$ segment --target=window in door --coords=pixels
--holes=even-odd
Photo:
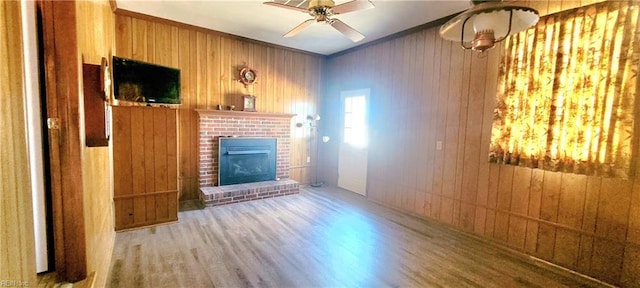
[[[358,95],[356,96],[348,96],[344,98],[344,112],[343,135],[343,139],[344,143],[355,147],[364,148],[367,146],[368,140],[366,120],[366,95]]]

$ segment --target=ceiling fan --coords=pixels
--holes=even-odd
[[[282,37],[293,37],[315,22],[319,22],[327,23],[340,32],[355,42],[360,41],[366,37],[359,32],[338,19],[331,17],[335,15],[343,14],[355,11],[373,8],[376,6],[369,0],[354,0],[337,5],[336,6],[333,0],[306,0],[302,1],[288,0],[282,3],[278,2],[264,2],[264,4],[277,7],[294,10],[307,13],[314,18],[305,21],[294,28]],[[304,4],[308,4],[306,9]]]

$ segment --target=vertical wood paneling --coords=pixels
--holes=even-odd
[[[123,135],[123,140],[131,140],[131,147],[144,147],[145,143],[144,138],[145,134],[144,125],[139,124],[144,123],[144,109],[132,109],[129,114],[130,119],[129,123],[130,129],[130,133],[129,138]],[[132,188],[132,194],[139,195],[145,194],[146,190],[146,186],[145,169],[131,169],[130,174],[131,181],[133,182]],[[141,197],[135,197],[133,200],[133,223],[140,223],[146,221],[146,206],[145,199]],[[145,167],[145,153],[143,153],[128,151],[131,156],[131,167]],[[127,166],[123,162],[121,166]],[[128,175],[123,173],[118,175]],[[120,167],[121,165],[115,166]]]
[[[323,99],[323,111],[339,111],[339,92],[354,88],[372,88],[370,131],[368,190],[369,199],[395,208],[422,215],[480,235],[498,240],[504,244],[532,255],[617,285],[637,286],[640,273],[640,223],[637,219],[640,209],[634,207],[640,200],[638,185],[634,182],[491,164],[487,160],[497,85],[497,75],[503,49],[500,45],[484,54],[461,51],[457,44],[442,40],[434,27],[328,58],[326,87]],[[534,6],[543,15],[594,2],[589,1],[512,1],[517,3]],[[331,143],[323,153],[326,163],[321,173],[335,175],[325,180],[334,184],[337,177],[337,143]],[[328,133],[339,136],[338,123],[330,122]],[[442,151],[436,148],[437,141],[442,141]]]
[[[149,107],[133,107],[117,106],[113,108],[114,125],[113,130],[114,172],[114,178],[117,179],[114,191],[114,200],[116,208],[116,229],[118,230],[177,220],[178,192],[177,125],[177,111],[172,109]]]
[[[0,163],[0,189],[2,196],[0,200],[0,262],[0,280],[14,280],[32,286],[36,286],[35,251],[35,246],[33,230],[33,217],[29,169],[28,164],[28,151],[26,131],[25,106],[26,96],[24,92],[24,78],[21,27],[22,28],[20,2],[14,1],[1,1],[0,6],[0,60],[3,64],[0,68],[0,95],[4,99],[0,104]]]
[[[194,109],[215,109],[216,105],[235,105],[237,109],[241,109],[241,95],[254,94],[257,98],[257,109],[262,112],[299,114],[302,121],[306,115],[319,114],[318,103],[320,88],[322,61],[321,57],[268,46],[242,40],[197,28],[174,24],[163,20],[155,22],[147,18],[139,19],[130,16],[116,15],[117,30],[116,39],[116,56],[135,59],[179,68],[181,72],[181,93],[183,101],[178,113],[178,165],[180,199],[198,199],[198,140],[197,119]],[[303,183],[308,183],[311,170],[317,160],[312,157],[312,163],[305,162],[310,150],[311,135],[304,133],[304,137],[292,137],[291,154],[292,178]],[[238,80],[239,69],[248,65],[256,70],[259,77],[252,87],[245,88]]]
[[[500,172],[498,182],[497,198],[496,207],[497,212],[496,213],[494,233],[495,238],[504,242],[508,241],[508,235],[510,215],[506,212],[510,210],[511,204],[511,197],[513,185],[514,167],[505,165],[499,167]]]
[[[583,217],[583,212],[585,201],[586,183],[587,177],[583,175],[569,174],[565,174],[563,177],[559,201],[558,214],[558,223],[574,229],[581,229]],[[554,261],[564,266],[575,270],[580,245],[580,238],[579,234],[573,231],[565,229],[559,229],[556,234]]]
[[[540,210],[542,198],[544,170],[532,170],[530,192],[528,202],[528,206],[527,215],[533,219],[540,219]],[[535,255],[536,253],[536,248],[538,240],[539,222],[530,219],[527,223],[526,233],[525,248],[525,252]]]
[[[84,237],[79,234],[73,234],[70,238],[76,241],[86,241],[86,268],[87,273],[94,273],[95,286],[104,286],[109,267],[113,245],[115,239],[112,202],[113,186],[111,171],[111,158],[109,148],[90,148],[83,145],[78,148],[82,155],[82,187],[84,214],[80,218],[84,219]],[[75,14],[75,19],[65,19],[70,22],[76,21],[75,29],[68,27],[57,27],[53,30],[69,32],[71,34],[45,34],[46,41],[60,42],[65,44],[56,47],[72,57],[76,49],[79,61],[91,64],[100,64],[103,57],[108,58],[112,55],[115,41],[114,31],[116,23],[108,1],[78,1],[74,2],[75,8],[67,7],[59,7],[61,12]],[[83,91],[81,78],[77,83],[70,77],[68,82],[58,80],[55,84],[47,83],[52,86],[60,85],[69,89]],[[57,112],[59,108],[50,106],[65,102],[58,94],[55,100],[48,99],[48,110]],[[59,277],[69,281],[75,281],[63,273],[67,267],[56,267]],[[79,117],[90,117],[79,105],[78,114],[69,117],[73,119]],[[84,138],[84,131],[80,129],[69,139]],[[82,246],[73,245],[71,249],[77,253],[85,254]],[[71,106],[70,111],[74,112],[76,108],[73,98],[66,101]],[[70,228],[55,224],[56,234],[59,234],[58,230],[68,230]],[[48,70],[59,70],[63,73],[73,74],[60,68],[47,67]],[[81,224],[76,215],[72,220],[76,226]],[[72,196],[63,196],[62,202],[69,202],[69,198],[76,198]],[[77,42],[77,46],[71,49],[63,45],[72,45]],[[64,171],[66,175],[80,174],[69,171]],[[52,6],[42,5],[46,10]],[[56,20],[63,21],[59,16]],[[51,27],[50,23],[44,26]],[[69,61],[70,66],[75,64]],[[46,63],[59,62],[59,60]]]
[[[530,169],[519,167],[515,167],[513,179],[513,184],[511,196],[511,202],[510,211],[513,213],[510,218],[508,232],[508,240],[509,244],[520,249],[524,249],[526,238],[526,230],[527,222],[525,218],[517,216],[515,215],[527,215],[528,209],[530,190],[531,192],[531,176],[532,170]]]
[[[155,181],[156,177],[155,170],[155,153],[154,145],[145,145],[142,153],[144,156],[145,194],[150,194],[156,191],[155,186]],[[141,109],[143,112],[143,120],[144,134],[143,138],[144,143],[154,143],[154,136],[152,131],[154,131],[154,110],[150,109]],[[158,218],[156,218],[156,209],[146,209],[145,214],[145,222],[151,222]],[[148,196],[144,198],[145,200],[145,207],[156,207],[156,201],[155,196]]]

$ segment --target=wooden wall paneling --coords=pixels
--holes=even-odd
[[[166,133],[167,161],[167,191],[174,191],[171,193],[166,194],[167,200],[167,215],[169,220],[177,220],[178,210],[178,188],[179,190],[177,175],[178,177],[178,154],[177,156],[178,149],[177,136],[178,138],[177,129],[177,111],[174,109],[165,109],[166,129]]]
[[[263,59],[263,67],[260,75],[262,84],[264,88],[261,92],[261,98],[265,98],[269,91],[274,91],[275,82],[276,78],[276,67],[273,65],[268,65],[275,62],[275,48],[271,47],[267,47],[262,55]],[[278,95],[271,95],[273,101],[260,101],[256,103],[257,108],[261,111],[271,112],[276,111],[274,107],[278,101]]]
[[[599,201],[599,196],[602,178],[593,176],[589,176],[587,179],[586,189],[585,193],[584,210],[582,217],[582,225],[581,230],[585,233],[581,235],[580,244],[580,248],[576,270],[587,275],[590,269],[594,238],[592,236],[595,232],[597,212]]]
[[[490,165],[489,170],[490,174],[488,186],[487,207],[487,212],[485,222],[485,230],[484,235],[490,237],[494,237],[495,228],[496,224],[496,211],[498,195],[499,180],[500,170],[501,170],[499,165]]]
[[[234,63],[232,58],[234,54],[229,52],[234,51],[233,40],[224,38],[221,38],[221,51],[223,56],[222,58],[220,70],[221,74],[220,80],[221,94],[223,101],[226,105],[230,105],[234,103],[232,103],[229,95],[231,82],[233,78],[233,75],[230,75],[228,71],[237,64]]]
[[[494,237],[499,240],[504,242],[508,242],[508,235],[510,215],[507,211],[510,211],[513,188],[513,182],[515,167],[507,165],[500,165],[500,173],[498,185],[496,206],[497,210],[496,214],[495,223]]]
[[[432,45],[425,45],[425,53],[426,57],[425,68],[425,77],[427,81],[425,81],[425,94],[427,101],[425,110],[428,111],[424,130],[425,138],[425,145],[426,159],[424,172],[425,182],[425,192],[424,215],[432,218],[434,193],[434,172],[436,145],[437,139],[435,134],[436,124],[436,115],[438,108],[438,86],[440,65],[439,52],[442,41],[438,34],[432,30],[428,30],[424,32],[426,38],[425,43],[429,43]],[[384,151],[379,152],[384,154]]]
[[[145,61],[160,64],[156,59],[156,34],[157,26],[159,25],[154,25],[154,23],[148,22],[146,20],[146,44],[147,50],[145,56],[144,56],[146,60],[142,60]],[[116,39],[116,43],[118,43],[118,39]]]
[[[393,111],[399,112],[398,116],[401,118],[401,125],[397,128],[400,135],[400,145],[402,153],[398,154],[398,164],[406,163],[409,165],[398,165],[399,173],[398,178],[400,187],[405,191],[401,195],[401,202],[399,207],[410,211],[409,205],[415,200],[412,191],[412,183],[414,180],[411,176],[411,171],[415,169],[413,157],[409,157],[410,153],[403,153],[405,151],[415,151],[411,149],[411,137],[414,131],[412,128],[414,114],[411,108],[411,100],[414,96],[412,89],[414,85],[410,85],[413,75],[413,67],[415,63],[414,44],[412,44],[415,35],[410,35],[401,39],[397,43],[399,44],[402,52],[398,55],[402,63],[399,67],[405,67],[404,71],[398,74],[399,82],[402,88],[399,92],[404,96],[397,99],[399,105],[398,109]],[[358,51],[361,56],[365,51]]]
[[[418,67],[424,65],[418,62],[417,55],[417,34],[413,34],[406,38],[410,41],[407,44],[409,48],[405,57],[409,59],[409,69],[405,72],[408,73],[406,78],[408,82],[407,85],[408,90],[405,105],[407,112],[406,118],[408,129],[405,130],[407,134],[406,147],[409,151],[417,151],[417,133],[419,124],[420,114],[418,113],[419,103],[418,85],[412,85],[409,83],[415,83],[420,80],[419,76]],[[408,193],[406,206],[408,211],[414,211],[414,203],[416,202],[417,182],[417,172],[419,163],[416,162],[416,155],[409,156],[409,153],[405,153],[407,161],[412,164],[406,172]],[[366,62],[362,58],[360,62]],[[362,51],[363,56],[366,51]]]
[[[631,197],[633,190],[633,186],[631,181],[612,178],[603,178],[602,180],[598,210],[596,221],[596,234],[605,237],[620,241],[624,241],[626,237],[630,208]]]
[[[470,204],[475,202],[477,186],[478,165],[471,169],[465,167],[465,162],[471,165],[478,164],[478,154],[470,155],[469,146],[467,140],[475,132],[478,137],[476,141],[480,141],[480,129],[474,131],[472,127],[468,127],[474,124],[468,122],[471,111],[481,111],[478,107],[473,104],[483,103],[474,101],[477,97],[470,98],[469,93],[471,86],[471,70],[472,54],[460,49],[462,52],[463,61],[460,98],[462,105],[460,112],[460,122],[461,128],[458,132],[458,161],[456,165],[456,198],[460,204],[460,210],[458,214],[460,221],[459,227],[466,230],[472,231],[474,226],[475,216],[475,205]],[[469,185],[470,181],[474,185]]]
[[[114,177],[116,181],[114,194],[116,209],[116,230],[124,229],[177,220],[177,191],[178,187],[177,176],[178,167],[177,152],[177,111],[173,109],[137,106],[115,106],[114,110]]]
[[[455,174],[453,196],[454,200],[453,219],[453,225],[466,230],[472,230],[473,224],[473,218],[468,211],[473,209],[463,199],[469,198],[463,190],[463,183],[464,169],[463,165],[465,154],[465,143],[467,135],[467,123],[469,104],[469,82],[471,66],[471,60],[467,51],[461,49],[452,43],[453,55],[459,59],[459,64],[451,63],[454,67],[453,71],[457,70],[454,83],[458,82],[458,87],[450,86],[450,90],[452,90],[458,100],[457,113],[454,117],[457,123],[457,135],[453,134],[456,149],[455,154],[456,159],[453,172]],[[465,217],[464,222],[461,217],[463,216],[463,209]],[[475,190],[472,196],[475,197]]]
[[[0,94],[4,100],[0,104],[0,148],[0,190],[2,194],[0,201],[0,263],[0,279],[20,281],[32,285],[36,284],[35,247],[33,228],[33,215],[31,194],[29,166],[24,164],[28,162],[27,127],[24,110],[26,98],[24,91],[24,80],[22,41],[22,27],[20,2],[14,1],[1,1],[0,6],[0,58],[3,64],[0,68]]]
[[[376,180],[384,176],[379,162],[382,161],[380,151],[383,144],[382,141],[377,141],[380,134],[380,119],[382,116],[380,103],[382,98],[380,84],[373,81],[371,83],[371,93],[369,101],[369,135],[368,158],[367,196],[369,199],[380,202],[383,189],[378,185]],[[364,69],[370,79],[377,79],[380,72],[376,70],[379,63],[366,61],[368,68]],[[368,50],[368,57],[372,57],[377,54],[377,49]],[[324,111],[324,104],[322,104],[322,110]],[[372,117],[373,115],[377,115],[377,117]],[[322,80],[326,81],[326,77]],[[324,89],[325,93],[328,89]],[[326,134],[326,128],[324,128]]]
[[[627,232],[627,237],[626,241],[631,243],[640,244],[640,181],[634,181],[633,187],[630,204],[629,220]],[[595,208],[595,205],[590,205],[591,207]]]
[[[171,61],[170,66],[173,67],[179,67],[180,65],[179,58],[180,60],[179,53],[179,48],[180,44],[179,39],[179,28],[174,26],[170,26],[170,32],[171,38],[170,36],[171,56]]]
[[[625,271],[627,263],[637,263],[631,251],[627,262],[626,250],[633,251],[623,239],[631,224],[629,206],[615,200],[601,200],[615,196],[603,194],[599,187],[604,178],[594,177],[577,177],[567,174],[487,163],[497,84],[498,69],[504,49],[501,44],[479,58],[472,52],[468,63],[464,54],[459,54],[455,43],[441,40],[435,27],[382,42],[328,59],[328,84],[332,93],[352,88],[363,80],[351,75],[356,68],[376,71],[366,75],[380,93],[372,102],[378,119],[372,122],[372,135],[379,139],[385,135],[395,135],[394,139],[371,145],[369,179],[369,198],[380,203],[418,214],[465,229],[471,224],[475,233],[495,238],[530,254],[602,279],[610,270]],[[580,4],[575,1],[514,1],[535,6],[543,15],[572,8]],[[405,150],[414,151],[411,164],[406,164],[407,157],[397,153],[398,146]],[[324,109],[337,109],[338,101],[323,101],[323,105],[335,105]],[[628,195],[621,197],[631,199],[631,190],[618,187],[610,191],[625,191]],[[606,277],[610,283],[619,283],[624,276]],[[618,203],[622,211],[612,211],[612,203]],[[423,80],[416,84],[413,77],[421,73]],[[437,150],[435,143],[442,140],[443,150]],[[472,224],[467,223],[467,213],[472,213]],[[336,167],[329,157],[327,167]],[[417,93],[423,99],[411,99]],[[421,214],[418,202],[423,202]],[[422,59],[417,51],[424,51]],[[605,252],[594,252],[601,247]],[[416,169],[416,182],[412,181]],[[330,128],[335,134],[338,128]]]
[[[208,67],[210,66],[208,61],[197,61],[195,74],[188,75],[195,78],[196,82],[194,88],[196,89],[194,97],[196,107],[201,108],[211,108],[207,106],[208,93],[207,86],[208,88],[209,77],[203,77],[203,75],[208,75]],[[196,36],[196,49],[195,54],[198,59],[207,59],[207,54],[208,50],[207,41],[208,38],[206,34],[202,33],[197,33]]]
[[[513,246],[521,250],[525,247],[527,223],[526,219],[523,216],[527,215],[530,198],[532,171],[530,168],[518,167],[514,167],[513,182],[510,210],[513,213],[509,216],[508,235],[508,242]]]
[[[110,148],[86,147],[82,151],[83,155],[82,168],[84,203],[84,211],[87,259],[87,271],[93,277],[95,287],[105,286],[115,239],[113,201],[113,189]],[[77,29],[78,51],[82,58],[82,62],[94,65],[100,65],[102,58],[106,58],[110,62],[113,54],[115,42],[115,18],[108,1],[75,1]],[[93,116],[90,111],[84,111],[80,112],[85,119]],[[102,143],[112,145],[109,141]]]
[[[449,79],[449,69],[451,45],[450,41],[439,41],[440,45],[436,46],[440,61],[438,79],[433,83],[438,83],[437,88],[434,93],[438,99],[436,107],[435,120],[434,140],[438,143],[435,147],[434,158],[432,213],[431,217],[437,219],[441,219],[443,187],[444,152],[445,128],[446,113],[447,95]]]
[[[197,114],[193,109],[198,108],[197,86],[199,74],[198,75],[197,41],[199,32],[195,31],[189,31],[187,35],[180,39],[182,43],[180,53],[186,54],[181,57],[181,64],[186,73],[181,75],[183,83],[181,83],[182,88],[185,93],[178,113],[180,124],[179,134],[180,158],[180,169],[179,174],[183,182],[181,186],[180,195],[181,199],[196,199],[199,185],[198,172],[199,141],[198,132],[198,121]],[[212,76],[211,80],[217,87],[220,82],[220,72],[218,68]],[[217,95],[211,95],[216,104],[223,104],[221,98],[222,94],[219,90]],[[214,47],[216,54],[220,46]]]
[[[415,86],[414,95],[413,112],[415,116],[413,132],[414,138],[412,151],[417,151],[413,158],[414,163],[413,176],[415,178],[414,199],[411,211],[419,215],[423,214],[423,207],[425,199],[425,190],[424,186],[425,180],[423,173],[423,164],[426,160],[426,153],[424,148],[425,144],[425,134],[423,130],[426,125],[425,110],[427,99],[425,83],[426,78],[424,72],[426,58],[424,53],[426,37],[424,33],[417,33],[415,45],[415,65],[413,74],[415,77],[411,83],[422,83]],[[371,59],[374,55],[368,55],[367,59]],[[365,58],[363,61],[368,62]]]
[[[144,168],[145,190],[144,194],[148,196],[144,197],[145,200],[145,207],[149,207],[145,212],[145,222],[150,223],[155,221],[159,218],[156,215],[156,198],[153,194],[156,190],[155,185],[156,173],[155,154],[156,154],[154,142],[155,121],[154,116],[154,109],[140,109],[143,113],[143,120],[142,124],[144,133],[143,148],[142,154],[144,155]]]
[[[271,106],[274,112],[280,110],[284,110],[285,104],[285,86],[283,82],[278,85],[274,83],[274,91],[273,93],[275,97],[275,101],[272,101],[270,106]],[[276,72],[275,72],[278,77],[282,77],[287,74],[285,74],[285,50],[275,49],[275,54],[273,66]]]
[[[622,270],[621,281],[622,286],[631,287],[640,285],[640,264],[640,181],[634,181],[632,196],[630,203],[629,221],[628,226],[626,243],[624,253],[623,267]]]
[[[144,124],[144,109],[130,109],[130,133],[129,138],[123,138],[126,139],[130,139],[132,148],[131,155],[131,171],[130,178],[132,182],[132,194],[136,195],[144,195],[147,189],[146,184],[148,179],[145,174],[145,155],[144,151],[139,151],[134,147],[145,147],[145,133],[149,133],[154,130],[145,130]],[[146,199],[143,197],[132,197],[133,205],[133,223],[141,223],[146,222]]]
[[[178,36],[178,67],[181,72],[181,91],[182,103],[178,111],[178,135],[191,135],[190,131],[192,118],[189,108],[192,105],[188,102],[191,97],[186,95],[192,95],[191,86],[187,80],[192,78],[191,66],[189,60],[190,52],[189,41],[191,32],[186,29],[179,29]],[[191,153],[196,153],[192,150],[198,150],[197,142],[193,143],[192,137],[181,137],[177,136],[179,149],[178,156],[180,169],[179,170],[179,176],[178,180],[179,184],[180,197],[185,197],[184,193],[188,191],[195,191],[192,187],[194,181],[193,177],[188,177],[185,175],[192,175],[193,168],[189,161],[193,157],[190,157]]]
[[[493,235],[493,226],[495,218],[495,212],[488,207],[495,207],[495,197],[488,197],[495,194],[496,190],[491,190],[490,179],[494,179],[490,173],[495,165],[490,165],[487,160],[489,152],[489,146],[491,135],[491,127],[493,119],[493,113],[495,106],[495,100],[498,69],[485,69],[482,67],[496,67],[499,63],[502,46],[489,50],[486,57],[475,57],[471,68],[476,72],[471,74],[474,80],[473,85],[470,90],[470,97],[474,97],[483,98],[483,107],[481,118],[474,118],[472,121],[481,122],[481,136],[479,144],[480,148],[480,164],[478,174],[478,197],[476,201],[479,213],[477,212],[474,231],[482,235]],[[478,90],[473,90],[476,86]]]
[[[562,174],[558,172],[554,172],[544,171],[543,182],[542,199],[540,209],[540,219],[553,223],[557,221],[558,205],[559,205],[560,187]],[[555,243],[556,227],[546,223],[540,223],[538,234],[537,256],[545,260],[552,260],[553,258]]]
[[[134,221],[134,215],[132,199],[127,197],[132,194],[133,188],[133,170],[131,157],[132,153],[131,141],[132,137],[131,109],[126,107],[120,107],[116,106],[112,108],[113,118],[113,138],[114,172],[114,193],[116,212],[116,227],[123,227],[131,225]]]
[[[473,224],[473,226],[468,228],[480,234],[484,234],[487,214],[487,210],[489,169],[483,147],[485,146],[487,136],[484,128],[484,121],[477,121],[485,118],[484,114],[487,109],[485,98],[493,96],[485,94],[486,78],[485,73],[481,67],[485,67],[488,57],[480,57],[472,53],[468,52],[470,65],[469,69],[469,87],[467,92],[462,95],[467,97],[469,102],[469,106],[467,118],[467,135],[465,141],[465,159],[463,165],[463,190],[466,194],[464,201],[471,203],[477,203],[473,210]]]
[[[381,120],[387,118],[387,111],[384,107],[387,105],[388,97],[384,88],[384,83],[372,81],[370,104],[370,116],[376,115],[376,117],[370,117],[370,138],[368,168],[369,173],[367,187],[367,197],[375,201],[384,202],[387,183],[380,183],[378,179],[384,179],[387,166],[382,164],[386,161],[386,155],[380,153],[383,149],[390,141],[378,141],[379,137],[386,134],[386,130]],[[382,57],[378,63],[371,63],[372,67],[368,75],[372,79],[380,79],[386,71],[379,70],[380,65],[388,64],[388,57]],[[334,71],[329,70],[333,72],[326,74],[328,79],[332,78]],[[378,49],[374,49],[372,53],[379,56]],[[323,103],[323,111],[327,107]],[[331,67],[331,65],[326,66]]]
[[[131,23],[129,28],[132,30],[131,35],[131,46],[132,50],[129,52],[125,52],[129,58],[138,59],[142,61],[148,61],[146,57],[148,49],[146,38],[147,36],[147,27],[146,22],[138,19],[132,18],[126,18],[127,22]]]
[[[598,276],[598,278],[610,283],[620,283],[622,273],[624,248],[624,244],[610,239],[596,237],[594,243],[591,266],[588,275]]]
[[[640,280],[638,276],[640,273],[640,246],[635,243],[628,243],[625,248],[624,255],[624,260],[621,274],[622,273],[620,282],[622,287],[636,287],[640,284]]]
[[[459,198],[462,204],[460,218],[460,227],[469,231],[473,231],[475,226],[476,208],[472,203],[476,203],[477,192],[478,188],[479,152],[482,127],[482,121],[470,121],[470,119],[477,119],[481,117],[482,110],[478,108],[483,107],[484,101],[483,93],[478,93],[476,85],[475,78],[471,76],[477,71],[473,65],[475,61],[473,54],[468,51],[464,51],[464,65],[462,69],[463,76],[462,79],[461,102],[466,106],[460,112],[461,117],[460,122],[464,126],[460,134],[459,145],[457,170],[456,174],[458,178],[456,182],[459,183],[460,194]],[[482,81],[482,87],[485,87]]]
[[[168,151],[166,143],[167,141],[167,121],[164,109],[154,109],[153,116],[154,121],[153,142],[144,144],[154,146],[155,177],[154,182],[156,192],[167,191],[169,190],[168,183],[168,178],[170,177],[167,170],[168,164]],[[156,202],[156,206],[155,206],[157,219],[164,219],[168,218],[168,202],[167,195],[163,194],[158,194],[155,198]]]
[[[390,180],[388,184],[385,184],[385,188],[383,201],[394,207],[398,206],[398,198],[393,195],[397,193],[396,188],[400,186],[397,185],[397,175],[398,161],[395,161],[397,156],[397,149],[390,149],[386,151],[385,160],[386,174]],[[389,109],[385,111],[386,118],[390,123],[383,125],[386,135],[391,135],[389,143],[386,143],[391,147],[396,146],[399,138],[397,134],[398,131],[393,131],[392,126],[394,124],[399,124],[395,120],[398,102],[391,98],[387,98],[385,102],[387,108]],[[397,77],[401,71],[400,65],[392,65],[388,71],[385,71],[385,76],[389,78],[389,82],[383,88],[384,94],[388,97],[392,97],[392,91],[395,87],[392,83],[398,83],[399,79]],[[390,54],[388,60],[388,64],[399,63],[399,54],[397,41],[390,41],[389,45],[391,48]],[[403,92],[397,91],[399,95]]]
[[[596,220],[596,235],[604,238],[597,237],[594,243],[590,273],[590,275],[598,275],[607,281],[613,283],[619,283],[621,275],[621,269],[623,261],[624,246],[623,242],[626,238],[629,216],[631,199],[631,194],[633,190],[632,182],[613,178],[603,178],[602,181],[597,215]]]
[[[582,229],[583,211],[585,203],[585,197],[587,177],[583,175],[569,174],[564,174],[562,180],[558,211],[558,224],[564,225],[576,229]],[[572,269],[576,269],[577,257],[578,257],[580,240],[579,234],[575,230],[563,229],[558,229],[556,235],[554,261]]]
[[[540,219],[540,213],[544,180],[544,171],[539,169],[533,169],[531,175],[527,214],[532,219]],[[537,249],[539,222],[534,220],[528,220],[526,227],[526,237],[524,250],[531,255],[535,255]]]
[[[390,181],[384,194],[386,202],[395,207],[398,207],[399,199],[401,198],[394,196],[399,192],[395,190],[400,186],[396,184],[398,180],[397,175],[399,163],[396,161],[398,156],[398,149],[391,149],[387,150],[386,165],[388,165],[387,175],[389,175]],[[388,143],[391,147],[396,146],[397,148],[399,138],[398,131],[393,131],[393,125],[400,125],[397,120],[397,116],[398,102],[393,98],[387,100],[387,102],[389,109],[387,112],[387,119],[391,122],[385,129],[388,135],[392,135],[393,139]],[[391,81],[385,87],[385,93],[391,97],[392,90],[396,88],[401,89],[401,87],[395,87],[392,83],[397,83],[401,80],[397,77],[401,73],[401,69],[400,65],[392,65],[393,68],[388,71],[392,75],[387,75]],[[395,41],[391,41],[390,45],[393,49],[389,59],[391,63],[400,63],[398,44],[396,39]],[[400,94],[402,93],[399,89],[396,93]]]
[[[447,66],[449,70],[449,76],[447,84],[445,87],[446,103],[442,108],[447,110],[444,125],[444,134],[442,151],[444,155],[442,165],[442,193],[443,197],[442,208],[442,218],[445,222],[455,226],[454,220],[455,194],[456,169],[457,159],[456,155],[458,151],[458,140],[460,99],[461,75],[462,69],[463,51],[454,45],[451,41],[447,41],[447,44],[450,62]]]
[[[393,159],[395,150],[394,148],[396,139],[391,121],[379,121],[380,133],[384,139],[390,139],[387,141],[379,141],[382,147],[387,148],[380,152],[386,152],[382,154],[381,169],[385,179],[390,179],[390,181],[383,181],[379,183],[381,191],[381,200],[385,203],[389,203],[389,205],[395,205],[391,201],[395,192],[394,188],[396,185],[394,176],[395,167],[392,167]],[[380,78],[384,79],[379,91],[378,95],[381,99],[380,103],[379,118],[391,120],[395,112],[392,108],[395,94],[391,87],[390,83],[394,82],[393,76],[388,73],[394,73],[398,70],[389,69],[380,71]],[[384,65],[391,65],[386,67],[393,67],[396,60],[394,53],[387,53],[384,58]],[[394,50],[395,42],[391,41],[385,46],[389,49]],[[339,74],[341,71],[337,71]]]
[[[133,48],[133,33],[131,29],[136,28],[131,24],[132,19],[129,17],[116,17],[116,33],[118,36],[117,46],[115,56],[127,57],[132,58]],[[139,58],[135,59],[143,60]]]
[[[209,100],[206,107],[210,107],[212,108],[216,105],[223,104],[220,91],[220,85],[218,85],[220,78],[220,68],[218,65],[220,62],[220,37],[216,37],[212,35],[209,35],[207,43],[208,47],[207,56],[207,78],[209,87],[207,100]]]

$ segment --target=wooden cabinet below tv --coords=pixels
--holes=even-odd
[[[177,110],[168,108],[129,106],[113,106],[113,128],[114,176],[114,200],[116,220],[116,230],[120,230],[174,221],[178,220],[178,200],[177,119]]]

